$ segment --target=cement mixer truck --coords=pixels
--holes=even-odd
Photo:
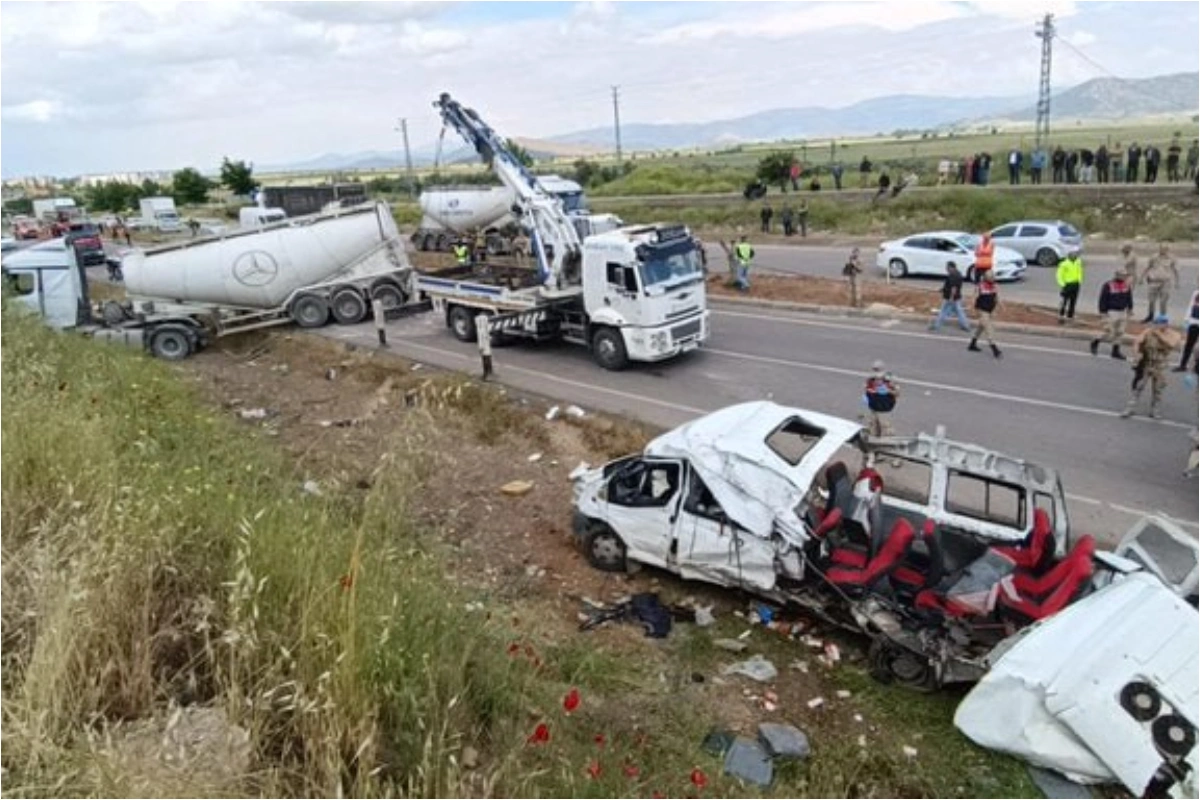
[[[141,346],[157,357],[172,360],[183,359],[219,336],[293,322],[304,328],[320,327],[333,320],[341,324],[359,323],[369,314],[374,300],[379,300],[385,311],[403,306],[413,294],[413,278],[395,222],[386,203],[375,204],[288,220],[259,229],[197,239],[151,251],[131,250],[120,261],[129,300],[105,302],[97,312],[89,301],[87,273],[62,239],[48,241],[4,257],[3,275],[16,300],[38,313],[54,328],[74,328],[95,338]]]
[[[482,234],[488,255],[502,255],[511,253],[514,239],[519,230],[519,214],[512,211],[518,202],[518,195],[510,186],[447,186],[426,188],[420,195],[419,202],[423,215],[420,225],[411,238],[413,245],[420,251],[448,251],[459,238]],[[620,228],[623,222],[613,214],[591,214],[587,206],[582,187],[576,182],[554,175],[540,175],[538,180],[544,190],[560,201],[564,212],[576,227],[580,239]]]

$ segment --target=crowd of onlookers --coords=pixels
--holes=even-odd
[[[1100,144],[1095,150],[1085,147],[1066,149],[1059,144],[1052,149],[1036,148],[1028,153],[1019,148],[1012,148],[1003,159],[1009,185],[1019,185],[1025,177],[1033,184],[1050,183],[1082,184],[1101,183],[1156,183],[1161,176],[1168,182],[1197,181],[1197,170],[1200,157],[1200,140],[1194,140],[1185,152],[1179,136],[1175,135],[1165,150],[1153,144],[1141,145],[1135,141],[1127,147],[1118,142],[1110,148],[1107,143]],[[942,159],[938,167],[938,184],[987,185],[992,180],[993,156],[987,152],[975,154],[963,160]]]

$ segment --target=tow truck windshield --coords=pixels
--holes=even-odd
[[[694,243],[688,241],[686,245],[657,249],[639,262],[640,271],[643,284],[648,294],[660,293],[670,288],[703,279],[703,270],[698,251]]]

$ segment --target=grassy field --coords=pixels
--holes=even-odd
[[[325,458],[293,459],[260,428],[203,399],[186,365],[176,367],[47,329],[3,310],[3,503],[3,765],[6,796],[674,796],[1028,796],[1032,789],[1020,763],[975,748],[949,726],[955,695],[920,696],[871,683],[860,666],[846,665],[825,675],[782,674],[778,691],[815,740],[811,762],[782,768],[774,787],[761,793],[720,775],[720,764],[697,745],[722,710],[743,717],[749,704],[735,685],[696,682],[728,661],[711,639],[737,635],[746,625],[725,610],[713,631],[686,626],[661,643],[621,628],[580,636],[571,619],[553,621],[527,596],[490,594],[469,581],[450,581],[448,544],[414,510],[441,455],[423,449],[430,431],[461,430],[501,466],[512,459],[505,438],[513,429],[536,441],[544,421],[493,392],[453,376],[396,379],[422,382],[424,402],[384,421],[367,481],[322,481],[319,495],[300,487]],[[751,645],[783,666],[804,654],[798,644],[756,631]],[[205,735],[178,747],[164,744],[201,709],[211,712]],[[788,694],[789,675],[831,698],[828,711],[803,713],[805,694]],[[195,763],[187,754],[224,739],[228,756]],[[303,383],[316,352],[297,351],[290,379]],[[582,707],[569,714],[562,701],[573,687],[582,695]],[[633,445],[609,428],[603,441],[622,449]],[[528,743],[539,721],[547,724],[549,741]],[[367,376],[399,375],[374,364]],[[834,700],[834,688],[850,689],[852,699]],[[704,773],[703,788],[692,783],[693,769]]]

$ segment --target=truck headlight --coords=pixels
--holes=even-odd
[[[669,346],[668,335],[664,330],[653,334],[650,339],[650,345],[652,349],[659,350],[665,350]]]

